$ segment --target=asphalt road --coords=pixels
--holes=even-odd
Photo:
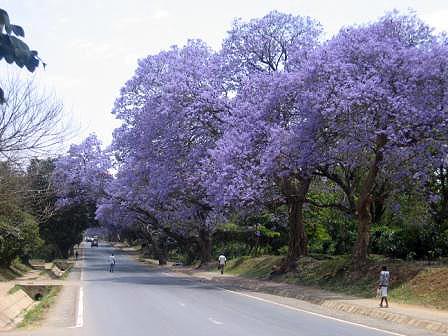
[[[115,273],[108,272],[108,257],[113,249],[103,246],[85,249],[82,283],[83,299],[81,311],[77,315],[78,328],[71,329],[69,334],[90,336],[105,335],[131,335],[135,336],[144,335],[220,336],[235,335],[280,336],[288,335],[301,336],[385,336],[391,333],[369,329],[335,320],[327,319],[237,294],[185,277],[173,276],[158,269],[145,266],[133,260],[127,255],[114,250],[117,260]]]

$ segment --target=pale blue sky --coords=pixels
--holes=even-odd
[[[341,26],[371,21],[395,8],[401,10],[414,9],[420,17],[440,31],[448,29],[448,0],[399,0],[395,1],[377,0],[346,0],[336,1],[312,0],[229,0],[223,1],[205,0],[177,1],[142,0],[1,0],[0,7],[8,11],[12,22],[23,26],[26,33],[26,40],[32,48],[37,49],[48,66],[45,72],[41,69],[37,71],[38,80],[51,89],[62,99],[67,111],[73,114],[72,118],[81,126],[79,134],[73,141],[78,142],[91,132],[95,132],[106,144],[110,143],[112,130],[119,124],[110,113],[115,99],[125,81],[133,75],[138,59],[165,49],[174,44],[183,45],[188,38],[201,38],[214,48],[218,49],[234,17],[251,18],[260,17],[274,9],[288,13],[310,16],[320,21],[329,35],[336,33]]]

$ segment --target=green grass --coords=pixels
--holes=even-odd
[[[67,279],[74,266],[74,263],[70,263],[67,267],[66,269],[60,278],[62,280],[63,280]]]
[[[60,270],[64,271],[69,269],[73,267],[74,263],[65,259],[57,259],[53,261],[53,264],[59,268]]]
[[[21,274],[9,268],[0,268],[0,281],[7,281],[12,280],[20,276],[21,276]]]
[[[9,267],[0,267],[0,281],[9,281],[17,278],[24,275],[26,273],[31,269],[30,267],[22,263],[21,263],[19,259],[17,259],[13,261]]]
[[[390,299],[390,300],[400,302],[413,304],[417,304],[421,303],[420,300],[416,299],[414,294],[407,284],[404,284],[400,286],[390,291],[389,291],[388,295]]]
[[[299,262],[299,272],[295,274],[271,275],[272,270],[282,262],[282,256],[241,257],[230,260],[227,264],[226,273],[249,278],[266,279],[274,281],[315,287],[358,297],[371,298],[375,297],[379,271],[382,265],[387,265],[391,272],[391,287],[389,294],[391,300],[397,302],[422,305],[438,309],[448,309],[448,267],[444,266],[438,267],[429,267],[420,263],[388,259],[382,256],[372,255],[365,266],[358,270],[354,269],[351,262],[350,256],[333,256],[314,255],[307,257],[301,258]]]
[[[230,260],[226,266],[226,273],[237,275],[250,278],[257,278],[264,279],[269,277],[272,270],[273,266],[277,264],[281,261],[282,257],[280,256],[271,256],[251,257],[247,256]]]
[[[19,259],[16,259],[12,262],[11,267],[12,268],[19,272],[19,273],[24,274],[32,269],[27,265],[23,264]]]
[[[21,289],[22,287],[20,285],[16,285],[10,289],[7,293],[10,295],[11,295],[15,293]]]
[[[392,300],[403,303],[424,305],[432,308],[448,310],[448,267],[444,266],[434,267],[427,267],[410,280],[394,288],[390,292],[390,296]]]
[[[56,298],[61,289],[61,286],[54,286],[49,292],[49,293],[42,298],[37,305],[36,305],[26,313],[23,319],[17,327],[20,328],[29,328],[37,325],[41,322],[44,317],[46,313],[55,301]]]

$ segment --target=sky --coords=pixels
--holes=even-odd
[[[55,93],[63,102],[68,119],[77,132],[69,141],[78,143],[90,133],[96,133],[106,146],[111,142],[113,129],[120,125],[111,112],[120,89],[135,71],[138,59],[168,48],[173,45],[183,45],[189,38],[201,38],[217,51],[234,18],[242,18],[246,20],[263,16],[272,10],[312,17],[320,21],[329,37],[337,32],[342,26],[367,23],[394,9],[405,11],[412,9],[426,22],[438,31],[448,31],[448,1],[444,0],[325,0],[227,0],[223,1],[209,0],[97,0],[0,0],[0,7],[8,12],[12,23],[20,25],[25,29],[26,41],[32,49],[36,49],[47,64],[45,71],[41,68],[33,75],[39,84]],[[2,61],[0,70],[11,66]],[[30,76],[24,69],[23,76]]]

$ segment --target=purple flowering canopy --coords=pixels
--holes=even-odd
[[[284,270],[295,270],[297,258],[308,253],[304,207],[310,200],[307,193],[322,176],[339,181],[356,176],[356,189],[352,180],[340,185],[351,203],[347,208],[358,221],[358,234],[354,252],[354,261],[363,262],[367,257],[375,187],[380,185],[390,193],[401,188],[403,179],[413,179],[424,189],[442,215],[447,207],[448,192],[430,181],[446,174],[448,111],[447,106],[448,44],[416,17],[393,12],[370,24],[344,28],[328,41],[321,41],[321,25],[311,18],[283,14],[274,11],[261,18],[248,21],[235,20],[219,52],[214,52],[201,40],[191,40],[183,47],[174,46],[167,50],[140,60],[134,75],[123,87],[112,112],[123,124],[115,130],[111,151],[115,157],[114,176],[109,175],[111,161],[101,149],[96,138],[91,136],[82,144],[71,148],[69,154],[58,161],[54,179],[59,188],[60,204],[86,200],[98,202],[97,217],[111,227],[143,226],[151,238],[161,232],[180,242],[197,244],[203,262],[210,260],[211,237],[218,224],[234,213],[256,213],[273,204],[287,207],[289,240]]]
[[[214,74],[216,67],[217,56],[201,41],[192,40],[183,48],[174,47],[168,51],[141,60],[135,75],[122,90],[121,96],[117,101],[114,113],[124,123],[114,134],[113,149],[120,158],[118,176],[115,190],[120,190],[120,198],[130,202],[133,206],[147,212],[162,225],[171,225],[174,230],[187,231],[183,226],[194,226],[197,236],[209,236],[215,223],[207,215],[212,209],[207,200],[206,190],[201,182],[200,162],[221,132],[222,116],[228,109],[228,100]],[[209,240],[201,242],[209,254],[210,245]]]
[[[89,135],[80,145],[72,145],[69,150],[67,155],[61,157],[56,161],[52,179],[56,189],[58,198],[57,205],[61,207],[74,205],[78,205],[83,203],[96,204],[99,197],[104,196],[104,190],[111,181],[112,177],[109,171],[111,167],[109,156],[104,153],[101,148],[101,143],[95,135]]]

